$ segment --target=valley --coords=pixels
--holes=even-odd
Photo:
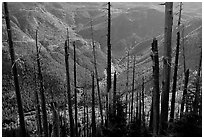
[[[97,90],[97,84],[93,85],[92,80],[92,75],[95,71],[94,65],[93,48],[93,42],[95,47],[96,61],[96,65],[98,72],[98,77],[99,85],[103,107],[103,115],[106,116],[107,78],[107,33],[108,23],[107,16],[108,12],[107,7],[107,3],[99,2],[94,3],[88,2],[69,2],[65,3],[55,2],[22,2],[18,3],[12,2],[8,2],[12,34],[12,38],[14,46],[19,83],[24,113],[32,113],[25,117],[30,119],[28,125],[31,136],[36,136],[36,123],[34,118],[36,114],[36,102],[35,91],[39,94],[40,86],[38,80],[35,84],[37,73],[36,42],[39,48],[39,58],[41,65],[45,97],[48,114],[48,123],[52,123],[53,112],[52,111],[52,103],[55,102],[59,110],[59,115],[70,123],[68,116],[62,112],[68,113],[67,86],[67,81],[65,61],[65,42],[69,37],[69,66],[71,102],[74,104],[74,90],[77,89],[77,101],[80,123],[87,126],[86,121],[91,121],[92,103],[92,93],[93,87]],[[144,125],[150,122],[150,117],[152,98],[153,82],[152,69],[153,63],[151,58],[152,52],[151,47],[154,37],[158,42],[159,68],[160,87],[162,86],[163,72],[164,44],[165,6],[155,2],[137,2],[129,3],[111,2],[111,25],[110,29],[111,57],[111,84],[114,84],[114,79],[117,78],[117,84],[116,89],[121,101],[118,105],[128,110],[127,119],[127,124],[132,120],[129,118],[131,105],[122,106],[131,103],[132,81],[135,80],[133,92],[144,92],[144,110],[143,115],[146,122]],[[191,90],[191,85],[195,80],[200,58],[200,54],[202,50],[202,4],[197,2],[191,3],[183,3],[181,26],[178,28],[177,24],[178,20],[179,3],[175,2],[173,7],[172,46],[172,68],[170,78],[173,79],[177,40],[177,31],[181,32],[179,59],[177,86],[177,96],[175,104],[175,115],[179,115],[179,107],[182,101],[182,97],[184,77],[184,66],[183,53],[185,53],[185,68],[189,70],[189,90]],[[7,33],[6,20],[2,17],[2,122],[7,120],[14,121],[15,129],[19,121],[18,116],[18,108],[16,100],[12,69]],[[96,115],[97,127],[101,120],[99,108],[99,100],[97,91],[95,91]],[[133,57],[136,57],[134,80],[133,77]],[[89,120],[84,120],[85,107],[88,112]],[[113,98],[113,93],[107,94],[110,102]],[[73,42],[75,43],[76,53],[76,61],[75,59]],[[74,74],[75,76],[74,66],[76,63],[76,87]],[[127,136],[134,134],[127,131]],[[169,101],[172,97],[172,93],[169,94]],[[83,136],[88,136],[88,133],[83,133]],[[5,130],[10,126],[4,125]],[[113,85],[110,92],[114,92]],[[134,104],[134,109],[136,109],[136,100]],[[1,14],[5,16],[4,9]],[[36,29],[37,31],[37,42],[36,39]],[[186,47],[184,52],[182,47]],[[127,66],[129,60],[129,68]],[[171,82],[170,88],[173,86]]]

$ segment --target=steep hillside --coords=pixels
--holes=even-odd
[[[145,77],[145,82],[146,82],[145,86],[146,90],[149,90],[152,86],[152,60],[150,56],[151,52],[151,47],[152,39],[148,39],[148,40],[142,42],[132,47],[131,51],[130,52],[130,58],[131,58],[129,74],[129,82],[133,82],[132,81],[132,74],[133,56],[136,56],[136,78],[135,76],[136,84],[136,88],[141,87],[142,81],[142,77]],[[187,22],[184,23],[184,44],[185,50],[186,64],[186,68],[190,69],[191,74],[198,68],[200,56],[200,52],[202,51],[202,20],[199,18],[195,18],[194,20]],[[120,67],[122,67],[118,78],[120,86],[125,89],[122,90],[122,92],[126,92],[128,90],[124,87],[127,81],[127,69],[126,71],[127,54],[126,56],[122,58],[119,62]],[[183,43],[181,40],[180,53],[179,60],[178,79],[179,85],[182,85],[183,79],[183,49],[182,47]],[[160,79],[162,79],[162,71],[163,61],[162,62],[163,55],[163,35],[157,36],[159,53],[160,69]],[[171,76],[173,76],[173,70],[175,59],[176,39],[176,35],[177,28],[175,27],[173,31],[172,46],[172,68],[171,72],[172,72]],[[129,84],[129,92],[131,89],[132,84],[130,83]],[[151,92],[147,92],[148,94]]]
[[[65,103],[66,83],[64,56],[64,43],[67,37],[66,29],[68,28],[71,42],[69,51],[70,55],[70,69],[71,83],[73,86],[73,47],[72,42],[76,41],[77,61],[77,86],[81,87],[88,83],[88,89],[90,89],[91,80],[90,73],[93,69],[93,61],[90,24],[91,19],[93,19],[94,39],[96,43],[96,49],[97,65],[99,72],[101,89],[103,94],[106,83],[105,79],[106,59],[106,50],[107,18],[106,3],[55,3],[8,3],[9,7],[14,45],[16,55],[20,84],[25,112],[32,110],[34,108],[33,104],[34,92],[37,88],[34,84],[34,75],[36,67],[36,53],[35,44],[36,46],[35,35],[36,29],[38,29],[38,44],[40,48],[40,56],[46,93],[46,101],[50,101],[51,94],[53,94],[55,99],[61,104]],[[111,36],[113,69],[117,70],[118,74],[118,87],[123,93],[126,80],[126,70],[125,66],[127,59],[125,50],[130,49],[130,56],[137,55],[136,70],[137,75],[136,78],[136,83],[139,87],[142,76],[145,75],[145,79],[148,83],[146,85],[148,90],[151,84],[152,62],[150,57],[152,37],[157,37],[159,44],[160,66],[162,67],[163,36],[164,24],[164,8],[158,3],[112,3],[112,19]],[[193,71],[197,68],[200,50],[202,43],[202,21],[200,9],[194,9],[195,5],[187,4],[189,10],[184,10],[183,22],[185,26],[184,30],[187,66]],[[16,109],[14,86],[11,70],[9,51],[8,49],[6,28],[4,19],[2,19],[2,101],[8,103],[3,103],[3,118],[5,119],[11,116]],[[175,37],[176,26],[174,26],[173,46],[175,51],[176,42]],[[182,61],[181,58],[179,72],[180,76],[182,72]],[[130,77],[129,79],[132,83],[132,69],[130,69]],[[15,109],[9,110],[11,106]],[[81,95],[79,92],[79,100]],[[12,117],[15,119],[18,117]]]
[[[73,49],[72,42],[76,40],[77,70],[77,86],[79,87],[83,86],[84,82],[83,80],[85,76],[84,72],[86,68],[89,75],[92,70],[93,72],[93,61],[92,48],[91,41],[80,37],[80,36],[75,33],[71,26],[75,23],[74,19],[70,17],[71,13],[59,5],[62,4],[52,3],[9,3],[9,8],[11,20],[13,39],[17,62],[19,78],[24,105],[25,111],[30,111],[33,107],[34,92],[36,88],[34,84],[34,74],[36,67],[35,31],[38,29],[38,44],[40,48],[40,59],[42,68],[45,87],[47,98],[49,98],[51,93],[53,93],[57,101],[63,103],[64,101],[64,93],[66,93],[66,88],[65,81],[66,77],[65,73],[64,50],[64,43],[66,39],[66,28],[69,28],[69,32],[71,41],[69,50],[70,56],[70,68],[71,84],[73,84]],[[3,90],[2,91],[3,101],[8,103],[3,103],[3,110],[6,112],[2,115],[6,119],[12,112],[8,109],[8,105],[15,105],[11,107],[16,108],[15,98],[11,99],[7,102],[7,98],[14,96],[14,89],[13,80],[11,72],[10,57],[8,49],[6,27],[4,18],[2,20],[2,39],[3,43],[2,48],[2,66],[2,70]],[[102,79],[103,75],[104,77],[103,72],[106,66],[105,63],[106,59],[105,54],[101,51],[100,46],[97,42],[96,44],[97,62],[97,66],[99,70],[99,75]],[[58,16],[56,12],[51,13],[53,9],[60,11]],[[91,76],[87,76],[87,84],[89,84],[90,77]],[[59,15],[66,11],[65,15],[62,17]],[[45,99],[49,102],[51,99]]]
[[[140,7],[132,9],[127,10],[115,11],[114,6],[113,4],[111,31],[111,41],[113,53],[113,57],[117,57],[118,58],[125,54],[125,49],[145,39],[150,38],[154,36],[156,36],[162,33],[163,27],[164,14],[154,9],[144,7]],[[103,18],[100,16],[96,18],[93,19],[97,21],[98,21],[98,18],[104,22],[98,24],[94,23],[94,38],[101,44],[102,50],[106,52],[106,38],[105,34],[107,34],[107,23],[104,16],[104,20],[100,19]],[[90,29],[90,23],[88,27],[80,30],[79,33],[81,35],[85,38],[89,38],[91,37],[89,33],[88,33]]]

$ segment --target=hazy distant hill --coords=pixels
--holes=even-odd
[[[100,80],[104,81],[104,71],[106,67],[106,46],[107,24],[107,16],[106,3],[46,3],[32,3],[8,3],[9,7],[14,44],[18,66],[19,77],[24,104],[26,106],[31,104],[35,88],[33,84],[34,78],[34,70],[33,63],[35,63],[35,32],[38,28],[38,44],[41,48],[40,60],[41,60],[47,98],[51,92],[54,94],[58,101],[62,101],[66,87],[65,82],[64,43],[66,39],[66,28],[69,28],[69,32],[71,41],[70,50],[70,72],[71,80],[73,80],[73,49],[72,42],[76,40],[77,54],[77,83],[79,87],[83,86],[85,82],[90,83],[90,73],[93,69],[93,56],[92,54],[90,22],[93,18],[94,37],[97,47],[97,64],[100,76]],[[119,77],[121,84],[124,83],[125,70],[124,65],[126,61],[125,52],[126,48],[131,48],[130,55],[138,55],[137,68],[137,72],[147,72],[146,76],[150,76],[151,69],[150,48],[152,38],[157,36],[159,43],[159,52],[162,56],[163,37],[164,25],[164,7],[155,3],[112,3],[112,14],[111,41],[114,67],[122,74]],[[193,70],[198,64],[199,52],[202,45],[202,28],[201,3],[184,3],[184,11],[185,37],[185,43],[187,62],[187,66]],[[10,68],[10,58],[8,49],[6,28],[4,19],[2,19],[2,85],[3,101],[14,101],[16,100],[11,97],[14,96],[13,80]],[[7,104],[3,104],[3,110],[8,108]],[[175,48],[175,35],[172,43]],[[89,69],[85,75],[85,68]],[[3,113],[3,117],[10,114]],[[119,63],[118,59],[123,59]],[[30,109],[28,106],[26,109]]]

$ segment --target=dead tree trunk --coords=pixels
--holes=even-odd
[[[101,99],[100,88],[99,83],[98,72],[96,62],[96,54],[94,41],[93,37],[93,33],[92,20],[91,22],[91,27],[92,33],[91,31],[92,35],[92,40],[93,52],[94,62],[95,74],[97,86],[98,95],[99,103],[100,112],[101,120],[101,125],[103,125],[103,119],[102,104]]]
[[[175,97],[176,91],[177,77],[178,65],[179,51],[180,38],[180,34],[181,33],[177,32],[177,41],[176,54],[175,61],[174,72],[173,79],[172,94],[171,107],[170,118],[170,122],[173,122],[174,118],[175,104]]]
[[[142,121],[144,126],[145,124],[145,111],[144,98],[144,76],[143,78],[142,81],[143,79],[142,88],[142,93],[141,91],[142,95],[141,93],[142,105]]]
[[[153,68],[153,95],[152,99],[153,98],[152,102],[153,106],[152,105],[153,109],[153,112],[150,113],[153,113],[153,136],[157,136],[158,135],[159,125],[159,114],[160,98],[159,81],[159,61],[158,50],[158,46],[156,38],[153,39],[152,48],[152,52]]]
[[[193,105],[193,109],[195,115],[196,113],[196,115],[200,114],[199,105],[198,107],[199,104],[198,100],[200,96],[200,75],[202,63],[202,53],[201,51],[199,63],[196,80],[196,86],[195,95],[195,99]]]
[[[163,76],[162,87],[161,104],[161,112],[160,129],[160,133],[163,134],[164,134],[167,128],[168,124],[167,125],[168,117],[168,112],[169,94],[170,82],[171,64],[171,50],[172,52],[171,45],[172,32],[173,18],[173,2],[166,2],[165,5],[165,25],[164,42],[164,50],[163,67]]]
[[[40,82],[40,91],[41,99],[41,103],[43,118],[43,126],[44,136],[47,137],[48,137],[48,126],[47,119],[46,104],[44,92],[43,78],[41,70],[40,60],[39,53],[40,53],[37,42],[37,29],[36,31],[36,44],[37,58],[38,74],[38,78]]]
[[[86,115],[87,119],[87,127],[86,125],[87,131],[87,138],[89,135],[89,114],[88,105],[88,101],[86,104],[86,109],[87,117]],[[86,100],[88,100],[88,96],[86,92]]]
[[[133,77],[132,84],[132,93],[131,106],[131,118],[130,119],[132,123],[133,119],[133,107],[134,93],[134,87],[135,73],[135,55],[134,57],[133,70],[133,74],[132,79]]]
[[[53,130],[52,134],[53,132],[52,137],[59,137],[60,135],[60,127],[59,123],[60,125],[59,121],[59,117],[57,107],[55,102],[52,102],[51,104],[51,108],[53,112]]]
[[[92,137],[95,137],[96,135],[96,124],[95,117],[96,119],[95,114],[95,92],[94,88],[95,90],[94,83],[94,74],[93,72],[92,79]]]
[[[10,21],[8,7],[7,3],[5,1],[4,4],[5,16],[6,22],[8,39],[9,43],[9,48],[11,60],[13,76],[14,76],[14,82],[16,94],[18,109],[20,123],[21,135],[25,137],[26,135],[26,131],[24,117],[23,107],[22,104],[21,97],[19,84],[18,77],[17,69],[15,59],[15,54],[13,46],[12,35],[10,23]]]
[[[65,62],[66,74],[67,88],[68,104],[69,113],[70,127],[70,136],[73,137],[74,135],[74,123],[72,109],[71,94],[70,80],[69,69],[69,55],[68,51],[69,47],[69,41],[68,28],[67,31],[67,40],[65,42],[65,48],[64,46],[65,52]]]
[[[172,94],[171,107],[170,118],[170,122],[173,122],[174,118],[175,104],[175,95],[176,93],[177,79],[178,63],[179,55],[180,37],[180,31],[178,31],[177,34],[177,41],[176,54],[175,61],[174,70],[173,81]],[[182,7],[182,3],[180,3],[179,19],[178,22],[178,28],[180,27],[181,13]]]
[[[185,54],[185,49],[184,42],[185,44],[184,31],[184,27],[183,25],[182,36],[182,42],[183,54],[182,52],[183,56],[183,60],[184,72],[184,76],[186,71],[186,67]]]
[[[75,100],[75,134],[77,138],[78,134],[78,119],[76,118],[78,118],[77,114],[78,116],[77,107],[77,87],[76,89],[77,86],[76,79],[77,81],[76,76],[76,51],[75,42],[73,42],[74,52],[74,94],[75,98],[74,96]]]
[[[34,67],[34,75],[35,89],[35,104],[36,114],[36,118],[37,130],[38,136],[42,136],[42,129],[41,118],[40,107],[38,95],[37,79],[36,75],[35,71],[36,73],[35,68],[35,64]]]
[[[150,114],[149,127],[149,131],[152,131],[153,129],[153,111],[154,113],[153,106],[153,102],[151,104]],[[153,135],[154,137],[154,132]],[[153,100],[153,96],[152,99]]]
[[[116,78],[117,80],[116,74],[116,70],[114,73],[114,77],[113,90],[113,115],[115,118],[116,114],[116,98],[117,100],[116,95],[116,85],[117,81]]]
[[[128,57],[127,64],[127,74],[126,87],[126,92],[127,90],[126,97],[126,101],[125,99],[126,103],[126,109],[125,110],[127,119],[128,117],[128,88],[129,74],[129,51],[128,49],[127,59]]]
[[[138,95],[139,104],[138,102],[139,107],[138,114],[139,114],[138,118],[139,124],[140,127],[141,125],[141,111],[142,107],[141,100],[141,91],[138,92],[139,96]]]
[[[84,111],[83,112],[84,116],[83,114],[84,126],[83,124],[84,128],[84,138],[86,135],[86,129],[85,131],[86,127],[85,129],[86,121],[86,101],[85,92],[85,88],[83,89],[84,103]]]
[[[183,93],[181,106],[180,117],[182,117],[184,113],[184,107],[186,99],[187,91],[188,82],[189,76],[189,69],[187,69],[185,73],[185,80]]]
[[[137,91],[136,93],[136,120],[138,120],[139,116],[139,109],[138,111],[139,104],[138,99],[139,95]]]
[[[111,15],[110,8],[111,6],[109,1],[108,4],[108,29],[107,44],[107,48],[108,46],[107,53],[107,88],[106,103],[106,111],[107,117],[106,122],[107,120],[106,124],[107,124],[106,126],[108,127],[108,123],[109,119],[108,116],[109,118],[108,114],[109,108],[109,102],[108,104],[109,99],[108,95],[109,95],[111,88],[111,45],[110,41],[111,37]]]

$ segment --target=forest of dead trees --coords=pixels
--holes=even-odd
[[[107,5],[108,13],[107,58],[107,64],[106,93],[105,98],[102,97],[99,82],[97,64],[97,57],[95,48],[94,35],[91,21],[92,51],[93,49],[94,68],[92,72],[85,71],[86,76],[91,75],[92,83],[91,100],[88,99],[88,95],[86,91],[86,87],[82,87],[83,93],[83,109],[82,122],[78,115],[77,83],[76,74],[77,70],[76,63],[76,42],[70,42],[68,27],[66,39],[64,42],[64,57],[66,72],[66,96],[65,100],[66,104],[64,108],[63,113],[59,111],[58,105],[53,99],[50,104],[46,104],[46,99],[40,57],[40,49],[38,45],[38,29],[35,33],[36,39],[36,63],[33,63],[35,81],[32,81],[39,90],[35,92],[35,113],[36,131],[34,135],[27,130],[26,125],[21,96],[21,91],[19,85],[14,48],[12,38],[12,33],[9,15],[9,4],[4,1],[3,5],[5,12],[5,16],[8,38],[9,50],[11,59],[11,63],[18,109],[19,121],[19,126],[15,129],[2,129],[3,136],[32,136],[57,137],[61,136],[80,137],[94,137],[99,136],[103,137],[126,136],[173,136],[202,136],[202,127],[201,123],[202,115],[201,75],[202,59],[202,51],[200,57],[196,78],[193,82],[194,91],[188,91],[189,77],[190,70],[186,68],[184,45],[182,35],[181,21],[182,15],[182,3],[180,3],[180,9],[178,15],[178,29],[176,33],[177,37],[175,56],[172,53],[172,36],[173,14],[173,2],[167,2],[160,5],[165,7],[164,45],[163,67],[160,71],[158,47],[158,42],[156,38],[152,39],[151,47],[152,73],[152,90],[150,90],[152,99],[150,111],[146,114],[145,98],[146,90],[145,88],[146,78],[142,76],[140,88],[136,89],[135,83],[136,67],[136,55],[130,58],[128,50],[127,59],[127,78],[126,89],[130,86],[132,88],[124,93],[117,90],[117,82],[118,73],[114,70],[114,75],[112,79],[111,63],[112,59],[111,52],[111,6],[110,1]],[[175,102],[177,90],[177,78],[179,55],[181,53],[184,62],[183,69],[183,91],[181,105],[175,107]],[[70,74],[69,51],[70,44],[74,49],[74,89],[71,90]],[[48,121],[48,105],[50,106],[52,115],[52,121]],[[132,81],[129,80],[129,67],[133,67],[132,74]],[[173,73],[172,80],[170,73]],[[175,61],[171,61],[174,56]],[[92,104],[88,105],[88,100]],[[171,99],[168,98],[171,93]],[[181,48],[183,53],[180,52]]]

